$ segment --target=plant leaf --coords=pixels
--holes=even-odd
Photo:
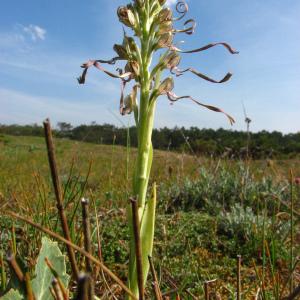
[[[7,293],[1,297],[0,296],[0,300],[23,300],[24,298],[19,292],[19,291],[12,289],[10,289],[8,293]]]
[[[42,241],[42,245],[37,261],[35,272],[36,277],[32,281],[32,288],[37,300],[52,300],[53,298],[50,292],[51,282],[53,278],[51,271],[47,266],[45,262],[45,257],[49,260],[58,274],[60,279],[65,286],[68,287],[69,277],[66,273],[66,269],[65,256],[61,252],[58,246],[57,242],[53,242],[49,239],[43,236]]]
[[[140,229],[142,248],[142,259],[144,284],[145,284],[147,280],[147,276],[149,269],[149,263],[148,256],[152,256],[153,244],[154,238],[155,222],[156,200],[156,185],[154,182],[152,196],[148,201],[145,207],[145,211],[144,211],[141,223],[141,229]]]

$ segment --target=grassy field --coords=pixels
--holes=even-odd
[[[111,200],[116,200],[118,206],[120,201],[126,201],[125,196],[131,188],[131,181],[132,171],[136,155],[136,150],[118,146],[98,145],[61,139],[55,141],[60,174],[63,180],[67,180],[71,174],[73,179],[83,183],[88,175],[87,189],[92,191],[103,200],[105,195]],[[6,196],[20,193],[24,193],[36,198],[40,185],[38,180],[42,180],[47,185],[50,178],[45,142],[44,138],[32,137],[0,136],[0,191]],[[186,178],[197,178],[202,167],[211,172],[218,172],[222,167],[234,171],[241,165],[239,161],[212,159],[193,156],[187,153],[179,153],[160,151],[155,151],[154,163],[152,173],[152,180],[158,183],[171,183],[176,182],[180,184]],[[249,165],[249,172],[258,179],[271,175],[276,182],[282,182],[287,180],[290,168],[295,174],[300,174],[300,162],[293,160],[272,161],[268,160],[264,161],[252,161]]]
[[[243,299],[253,299],[258,289],[263,289],[264,299],[279,299],[279,291],[289,279],[290,264],[295,262],[299,249],[298,223],[299,219],[299,188],[295,185],[292,196],[295,202],[293,230],[294,237],[291,243],[290,199],[289,171],[292,169],[295,176],[300,173],[300,163],[292,160],[276,161],[254,161],[246,162],[196,157],[187,153],[178,153],[155,151],[154,165],[151,178],[158,184],[158,211],[154,257],[163,292],[175,289],[185,299],[191,299],[195,296],[203,297],[204,292],[203,285],[205,280],[218,279],[211,287],[211,299],[218,299],[218,294],[224,299],[236,299],[236,258],[239,254],[243,256],[242,279]],[[126,280],[126,266],[128,262],[128,245],[129,235],[126,223],[126,205],[130,196],[132,170],[137,150],[118,146],[96,145],[56,138],[55,143],[60,177],[63,183],[65,203],[73,241],[82,246],[81,219],[78,204],[82,196],[90,198],[95,208],[92,221],[95,253],[97,248],[96,225],[96,214],[100,223],[103,261],[123,279]],[[0,209],[6,210],[11,209],[55,231],[59,231],[44,138],[0,136]],[[40,246],[41,234],[28,226],[17,222],[13,222],[11,218],[2,216],[0,224],[2,251],[6,251],[11,239],[11,228],[13,224],[16,228],[19,256],[24,258],[29,268],[34,266],[37,253]],[[294,285],[298,284],[299,278],[297,267],[294,276]],[[103,295],[105,288],[100,288],[98,293]],[[289,283],[283,293],[288,294]],[[118,289],[114,287],[114,293],[118,296]],[[291,247],[294,253],[291,258]]]

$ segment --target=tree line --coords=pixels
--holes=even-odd
[[[244,158],[248,156],[255,159],[266,158],[292,158],[300,155],[300,132],[296,133],[284,134],[277,131],[270,132],[262,131],[255,133],[249,133],[242,131],[236,131],[221,129],[216,130],[210,129],[200,129],[196,127],[185,128],[180,127],[169,128],[166,127],[153,130],[153,145],[155,149],[191,152],[198,155],[207,155],[217,157],[221,157]],[[111,145],[111,144],[136,147],[138,142],[137,140],[136,127],[118,127],[114,125],[106,124],[99,125],[93,122],[89,125],[81,125],[73,127],[70,123],[59,122],[54,131],[56,137],[99,144]],[[4,134],[26,136],[43,136],[44,132],[42,127],[36,124],[30,125],[8,125],[0,124],[0,134]]]

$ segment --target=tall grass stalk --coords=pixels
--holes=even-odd
[[[4,292],[6,288],[7,280],[5,265],[4,264],[3,253],[4,252],[0,251],[0,260],[1,276],[1,291]]]
[[[294,265],[294,189],[293,191],[294,185],[294,178],[292,170],[290,170],[290,201],[291,205],[290,212],[290,272],[291,276],[290,281],[290,292],[292,293],[294,286],[294,274],[293,276],[294,269],[293,271]]]

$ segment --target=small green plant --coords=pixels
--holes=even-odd
[[[49,300],[53,299],[51,292],[53,279],[56,278],[61,282],[62,286],[67,288],[69,283],[69,277],[66,273],[66,266],[65,257],[61,252],[58,246],[57,242],[53,242],[49,239],[44,237],[42,240],[42,244],[35,268],[35,276],[31,281],[28,277],[27,272],[24,276],[23,270],[19,268],[16,262],[11,264],[16,275],[11,277],[10,281],[8,284],[9,290],[0,300],[30,299],[33,294],[40,300]],[[10,261],[15,261],[14,254],[11,254]],[[46,261],[52,266],[48,268]]]
[[[189,35],[193,34],[196,25],[194,20],[190,19],[184,22],[184,29],[176,29],[175,22],[183,19],[188,11],[188,5],[183,1],[178,1],[176,7],[179,17],[174,17],[172,10],[165,6],[167,0],[134,0],[130,4],[118,8],[119,21],[132,30],[135,37],[129,37],[124,29],[124,36],[123,43],[113,45],[117,56],[109,60],[91,60],[82,65],[84,69],[82,76],[78,79],[80,84],[84,83],[88,69],[93,66],[111,77],[120,79],[122,84],[120,103],[120,114],[125,115],[133,112],[137,128],[138,148],[138,153],[134,173],[132,194],[138,205],[138,215],[141,246],[141,263],[139,275],[137,259],[139,259],[136,249],[136,238],[134,234],[134,227],[132,213],[129,205],[128,214],[128,219],[131,235],[128,283],[129,287],[137,297],[143,297],[143,287],[137,285],[139,277],[145,286],[149,269],[148,256],[151,256],[153,246],[156,192],[154,188],[152,197],[147,199],[147,193],[153,155],[152,140],[152,135],[156,103],[159,97],[165,95],[172,103],[182,99],[189,99],[199,105],[216,112],[224,113],[228,117],[230,124],[234,122],[233,118],[217,107],[204,104],[189,96],[178,96],[173,92],[174,86],[174,76],[180,76],[188,72],[210,82],[221,83],[228,81],[233,74],[229,73],[221,80],[215,80],[199,72],[193,68],[180,69],[179,64],[181,60],[180,53],[194,53],[203,51],[218,45],[225,47],[232,54],[238,53],[226,43],[213,43],[195,50],[183,51],[174,44],[174,35],[185,33]],[[114,73],[103,68],[102,63],[114,65],[118,61],[126,61],[125,69],[118,69],[119,73]],[[125,88],[131,81],[134,82],[130,95],[124,96]],[[169,70],[173,75],[161,80],[164,70]],[[156,59],[155,53],[160,53],[160,59]]]

